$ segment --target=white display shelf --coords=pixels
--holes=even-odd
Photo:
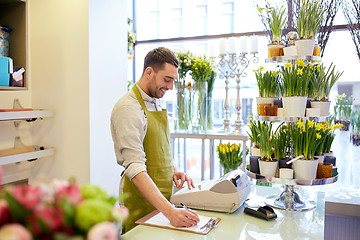
[[[39,118],[44,118],[51,117],[53,116],[53,112],[49,110],[35,110],[31,111],[22,111],[4,112],[0,112],[0,121],[5,121],[24,120],[31,120]]]
[[[1,157],[0,158],[0,165],[3,165],[15,163],[24,161],[31,160],[44,157],[48,157],[54,155],[55,151],[55,148],[44,148],[43,150],[39,150],[41,149],[34,151],[25,153],[17,154]]]
[[[278,63],[291,62],[295,63],[298,59],[306,61],[312,61],[319,62],[321,61],[321,57],[317,56],[301,56],[297,55],[299,56],[280,56],[268,58],[265,59],[265,63]]]
[[[264,121],[281,122],[294,122],[298,120],[298,119],[302,119],[303,121],[310,120],[314,121],[315,122],[326,122],[328,121],[328,117],[327,116],[319,117],[294,117],[276,116],[261,116],[255,115],[254,118],[256,120]]]

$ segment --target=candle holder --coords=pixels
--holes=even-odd
[[[229,93],[229,79],[236,78],[237,88],[236,108],[237,112],[237,118],[235,122],[235,129],[233,134],[240,134],[243,121],[242,122],[241,113],[240,90],[240,82],[242,77],[244,78],[248,75],[245,71],[248,67],[250,62],[257,63],[259,60],[257,56],[257,52],[251,52],[248,57],[246,52],[238,54],[233,53],[225,54],[220,54],[220,59],[217,65],[220,73],[219,76],[220,79],[225,79],[225,93],[224,110],[225,114],[224,123],[224,128],[223,133],[230,133],[230,116]]]

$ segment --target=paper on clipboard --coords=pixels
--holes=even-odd
[[[154,226],[171,229],[202,234],[206,234],[213,228],[204,228],[202,229],[200,228],[207,224],[211,218],[207,216],[199,215],[200,220],[198,224],[194,226],[190,227],[182,227],[178,228],[171,225],[168,219],[160,212],[156,210],[141,219],[140,219],[135,223],[145,225]],[[216,223],[217,223],[221,220],[220,218],[216,218]]]

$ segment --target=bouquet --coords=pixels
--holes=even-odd
[[[26,240],[31,239],[68,239],[75,236],[79,239],[98,240],[107,239],[118,240],[121,233],[121,223],[128,217],[128,210],[125,206],[113,207],[117,199],[109,196],[103,189],[98,186],[89,184],[78,186],[73,180],[65,181],[55,179],[51,181],[38,181],[34,184],[25,184],[21,185],[7,186],[1,189],[0,198],[0,239],[4,240],[9,239],[22,239]]]
[[[241,144],[234,144],[236,143],[230,144],[230,142],[226,144],[224,144],[220,143],[217,148],[218,156],[219,157],[221,166],[224,168],[224,174],[229,172],[237,168],[241,165],[242,161],[243,153],[240,148],[241,148]],[[248,153],[248,148],[247,151]]]

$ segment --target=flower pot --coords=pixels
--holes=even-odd
[[[278,108],[278,106],[266,106],[264,107],[264,111],[265,115],[263,116],[277,116]]]
[[[334,156],[325,156],[324,158],[324,162],[326,162],[330,163],[334,166],[336,166],[336,157]]]
[[[312,101],[311,104],[311,108],[319,108],[320,110],[320,116],[328,116],[329,114],[330,103],[332,102],[329,101]]]
[[[255,147],[251,147],[251,155],[254,156],[259,156],[257,157],[261,156],[260,151],[260,149]]]
[[[311,102],[315,100],[314,99],[313,97],[307,97],[306,109],[307,108],[311,108]]]
[[[317,178],[319,179],[328,178],[332,177],[333,173],[332,174],[333,169],[333,165],[332,164],[327,162],[322,162],[324,163],[318,163],[317,174]]]
[[[289,157],[285,158],[282,158],[278,159],[279,163],[279,169],[284,168],[292,168],[292,163],[289,164],[285,163],[291,160],[291,158],[287,158]]]
[[[252,172],[258,174],[260,173],[259,166],[259,162],[260,156],[250,156],[250,172]]]
[[[259,160],[259,165],[260,175],[267,177],[275,177],[275,176],[277,169],[278,165],[278,161],[264,161],[260,159]]]
[[[296,46],[287,46],[289,47],[285,47],[283,48],[284,54],[285,57],[289,57],[296,56],[297,54],[297,50]]]
[[[320,109],[318,108],[306,108],[306,111],[305,116],[308,117],[320,117]]]
[[[302,39],[295,41],[295,45],[297,49],[297,55],[302,56],[311,56],[313,55],[314,45],[314,39]]]
[[[274,106],[278,106],[278,108],[282,108],[283,107],[281,98],[275,98],[274,101]]]
[[[283,111],[284,116],[291,117],[304,117],[305,113],[307,97],[301,96],[291,96],[287,97],[282,97],[283,105]]]
[[[281,56],[281,54],[283,51],[284,46],[281,42],[280,44],[276,43],[271,43],[269,44],[268,45],[268,58],[279,56]]]
[[[316,179],[317,169],[318,164],[318,160],[317,158],[314,160],[304,160],[300,159],[293,162],[293,167],[295,179],[304,180],[311,180]]]
[[[260,116],[266,116],[266,110],[265,108],[269,106],[273,106],[275,98],[273,97],[256,97],[257,109],[257,114]]]

